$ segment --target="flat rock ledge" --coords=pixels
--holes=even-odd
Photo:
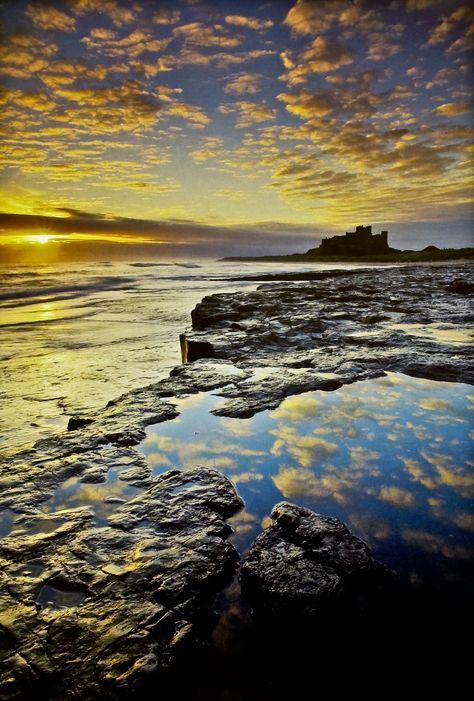
[[[226,401],[212,413],[232,417],[249,417],[262,410],[276,408],[285,397],[313,390],[333,391],[345,384],[382,376],[387,371],[403,373],[415,377],[441,381],[474,383],[472,356],[474,348],[474,317],[471,292],[474,288],[473,265],[451,265],[392,267],[311,273],[305,276],[286,274],[283,281],[266,283],[255,290],[215,294],[204,298],[192,312],[192,328],[181,337],[183,361],[211,356],[214,363],[225,360],[234,364],[244,374],[234,378],[219,393]]]
[[[134,693],[172,665],[184,643],[197,637],[215,594],[227,584],[234,571],[239,555],[226,539],[231,530],[225,520],[240,510],[244,504],[228,479],[217,471],[201,467],[188,472],[170,471],[150,481],[147,491],[117,508],[105,527],[95,526],[92,508],[85,507],[48,513],[35,511],[16,522],[16,530],[2,540],[0,549],[0,699],[113,699]]]
[[[389,574],[382,564],[376,561],[365,543],[352,534],[340,520],[318,514],[306,508],[281,501],[271,512],[272,524],[256,538],[243,563],[241,571],[242,591],[251,602],[257,615],[278,621],[278,625],[290,622],[296,623],[302,620],[311,621],[315,615],[320,616],[328,614],[331,618],[337,608],[340,614],[343,609],[360,606],[361,598],[368,595],[372,586],[377,585]]]

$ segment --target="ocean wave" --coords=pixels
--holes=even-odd
[[[25,304],[31,304],[36,297],[38,302],[51,301],[55,301],[80,297],[91,293],[95,293],[119,288],[126,290],[135,289],[137,282],[134,278],[113,276],[115,277],[102,277],[98,280],[80,284],[72,284],[57,286],[31,287],[13,288],[0,292],[0,302],[13,302],[9,307],[21,306]]]
[[[202,266],[194,263],[190,263],[184,262],[185,263],[175,262],[164,263],[160,262],[135,262],[133,263],[129,263],[130,267],[142,268],[159,267],[172,267],[172,266],[188,268],[201,268]]]

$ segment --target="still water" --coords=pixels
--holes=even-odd
[[[285,399],[276,410],[263,412],[249,419],[218,418],[209,412],[223,401],[210,392],[182,399],[178,407],[181,413],[176,419],[150,427],[141,446],[156,475],[173,467],[188,470],[200,464],[220,469],[233,481],[246,504],[246,509],[232,519],[235,546],[243,553],[268,521],[268,515],[276,502],[285,499],[327,515],[339,517],[358,535],[367,541],[378,558],[417,585],[436,580],[436,585],[467,583],[474,546],[474,476],[473,427],[474,393],[470,385],[416,379],[389,372],[386,377],[345,386],[334,392],[315,391]]]

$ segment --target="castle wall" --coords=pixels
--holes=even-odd
[[[367,255],[388,252],[390,249],[388,245],[388,231],[383,231],[377,235],[372,234],[372,226],[356,226],[356,230],[352,232],[348,232],[343,236],[337,236],[323,239],[320,246],[317,250],[321,253],[329,255],[337,254],[342,255]]]

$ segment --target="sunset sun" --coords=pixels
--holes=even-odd
[[[33,234],[35,235],[30,235],[25,237],[25,240],[29,242],[42,244],[46,244],[51,238],[51,236],[47,234]]]

